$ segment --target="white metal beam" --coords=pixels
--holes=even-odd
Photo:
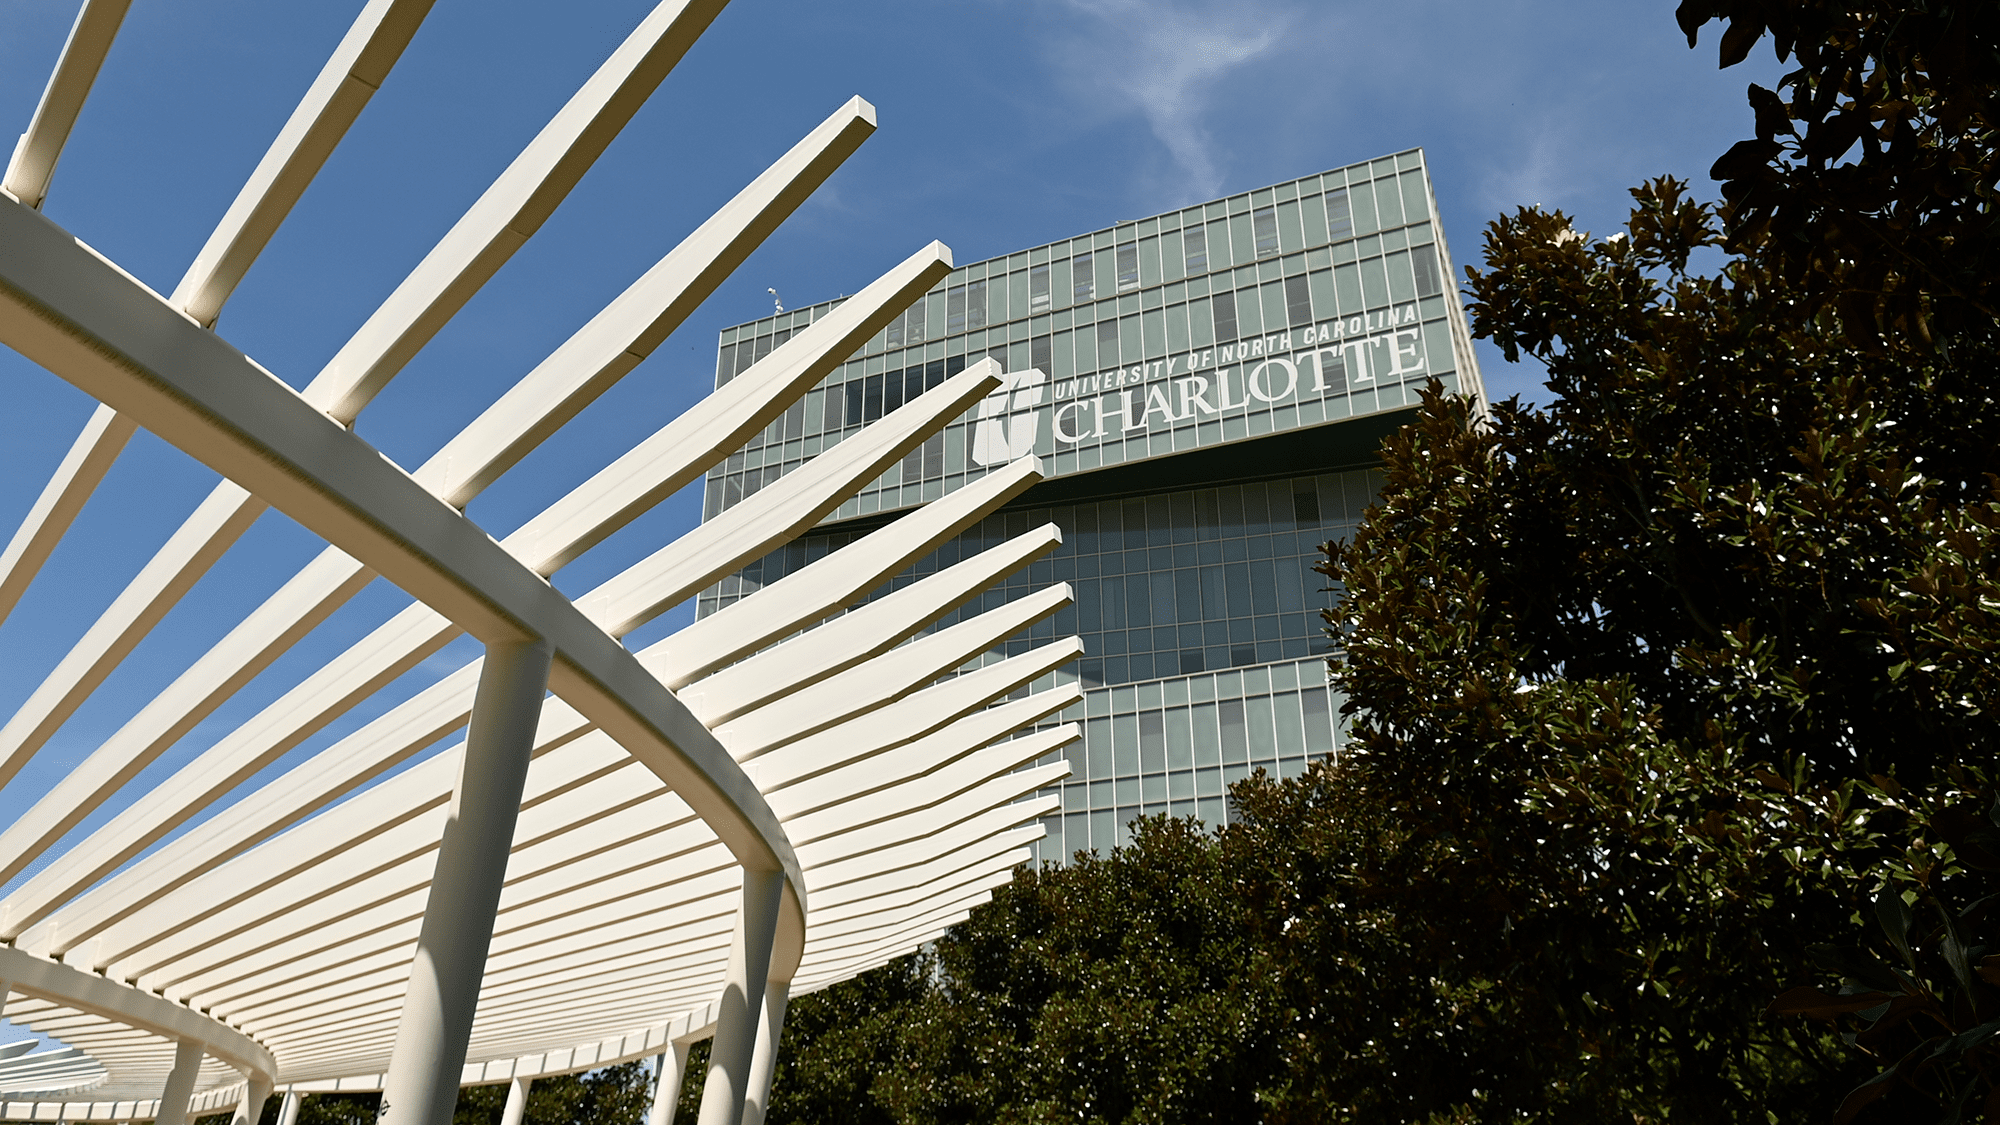
[[[18,139],[0,186],[8,197],[38,210],[44,201],[59,158],[130,5],[130,0],[85,0],[27,130]]]
[[[795,870],[782,830],[754,787],[701,725],[626,651],[490,538],[296,393],[169,308],[163,301],[28,209],[0,200],[0,238],[10,249],[0,260],[0,339],[113,407],[146,419],[147,426],[428,603],[489,644],[543,638],[556,647],[555,691],[642,759],[705,814],[747,864]]]

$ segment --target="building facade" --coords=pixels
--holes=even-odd
[[[1002,364],[1006,385],[830,515],[816,531],[703,592],[696,611],[703,618],[861,535],[1030,451],[1042,458],[1046,479],[884,589],[902,586],[1015,534],[1051,521],[1064,532],[1059,548],[939,623],[939,628],[1057,580],[1073,585],[1074,605],[983,659],[994,662],[1050,636],[1080,634],[1087,655],[1029,690],[1082,680],[1085,700],[1057,719],[1085,724],[1037,855],[1045,862],[1125,842],[1133,817],[1167,812],[1227,823],[1226,786],[1259,768],[1287,777],[1340,746],[1339,696],[1326,687],[1319,544],[1348,534],[1378,489],[1379,441],[1410,418],[1425,382],[1485,398],[1422,152],[1414,149],[961,267],[752,442],[709,473],[703,514],[710,519],[870,422],[984,357]],[[840,302],[828,302],[723,330],[718,349],[718,387]]]

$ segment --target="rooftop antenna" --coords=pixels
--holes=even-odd
[[[767,292],[773,296],[774,300],[774,313],[781,313],[785,312],[782,300],[775,287],[767,288]]]

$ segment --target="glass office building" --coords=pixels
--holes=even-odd
[[[1008,372],[1008,385],[907,456],[804,539],[723,580],[698,598],[702,616],[1030,450],[1042,457],[1048,478],[892,583],[901,586],[1030,527],[1053,521],[1065,532],[1060,548],[938,624],[939,628],[1057,580],[1074,585],[1076,603],[984,659],[1000,660],[1057,635],[1080,634],[1087,655],[1029,690],[1081,678],[1085,701],[1051,721],[1082,721],[1085,732],[1039,853],[1045,861],[1121,843],[1134,816],[1165,812],[1227,823],[1226,785],[1259,768],[1288,777],[1340,745],[1339,698],[1326,687],[1317,545],[1347,535],[1377,490],[1380,439],[1409,418],[1427,379],[1484,399],[1422,152],[1412,150],[961,267],[708,478],[704,515],[710,518],[970,363],[991,356]],[[718,350],[719,385],[839,303],[828,302],[724,330]]]

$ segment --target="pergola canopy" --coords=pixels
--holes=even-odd
[[[170,537],[130,544],[143,563],[0,728],[0,784],[15,780],[268,508],[323,539],[324,550],[265,599],[246,598],[225,632],[0,832],[0,975],[7,1018],[68,1046],[0,1048],[5,1116],[165,1122],[224,1105],[249,1118],[273,1088],[389,1090],[396,1120],[433,1122],[458,1084],[531,1078],[664,1053],[716,1036],[705,1124],[760,1106],[785,997],[845,979],[914,949],[960,919],[1025,859],[1050,800],[1031,797],[1067,766],[1035,766],[1078,734],[1037,725],[1079,698],[1051,674],[1080,651],[1072,637],[1005,659],[986,658],[1071,597],[1061,584],[933,632],[932,624],[1057,544],[1053,527],[1038,528],[851,611],[901,571],[1041,478],[1033,456],[1007,464],[669,637],[633,652],[620,639],[713,582],[792,540],[1004,384],[997,362],[978,362],[574,599],[548,580],[760,432],[950,270],[950,251],[930,243],[630,449],[606,448],[599,471],[509,533],[495,536],[463,509],[640,363],[875,129],[874,109],[857,97],[837,110],[414,469],[397,464],[353,431],[358,414],[538,228],[719,12],[722,0],[666,0],[652,11],[314,377],[295,390],[212,330],[231,293],[394,65],[429,9],[429,0],[370,0],[171,295],[163,297],[39,213],[57,161],[130,0],[88,0],[0,188],[0,340],[102,403],[0,556],[0,619],[16,607],[138,427],[160,436],[221,478]],[[380,576],[408,596],[368,634],[292,677],[275,699],[218,735],[204,725]],[[486,651],[414,692],[408,676],[464,634]],[[378,714],[314,753],[300,747],[355,712]],[[133,782],[172,751],[185,763],[139,793]]]

